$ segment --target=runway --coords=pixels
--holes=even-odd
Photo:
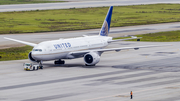
[[[99,0],[95,1],[87,0],[84,1],[80,0],[67,0],[70,1],[74,1],[72,2],[55,3],[47,3],[31,4],[22,4],[6,5],[0,5],[0,12],[7,12],[18,11],[22,11],[39,10],[45,10],[58,9],[62,9],[77,8],[81,8],[94,7],[111,6],[118,6],[133,5],[148,4],[165,3],[180,3],[180,1],[178,0],[170,0],[172,1],[166,0]]]
[[[179,68],[180,66],[179,61],[180,59],[179,42],[171,42],[172,46],[159,47],[139,49],[140,50],[126,50],[118,52],[107,52],[102,54],[100,62],[94,67],[88,67],[84,66],[83,58],[71,60],[66,60],[66,65],[54,65],[52,61],[44,62],[44,69],[36,71],[24,71],[22,64],[25,62],[29,62],[29,60],[25,60],[7,61],[0,62],[0,100],[5,101],[130,101],[130,91],[133,91],[133,101],[178,101],[180,98],[179,94],[180,90],[180,79]],[[154,44],[159,45],[164,44],[168,44],[170,43],[142,42],[117,42],[112,44],[107,48],[116,47],[121,47],[138,46]]]

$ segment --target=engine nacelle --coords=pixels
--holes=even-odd
[[[90,52],[92,53],[88,53],[84,55],[84,60],[87,65],[93,65],[97,64],[100,60],[100,58],[99,54],[98,54],[94,52]]]
[[[28,56],[29,60],[33,62],[38,62],[38,60],[35,60],[32,56],[32,52],[30,52]]]

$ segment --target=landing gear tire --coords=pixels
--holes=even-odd
[[[61,61],[61,64],[65,64],[65,61]]]
[[[58,61],[54,61],[54,64],[65,64],[65,61],[59,60]]]

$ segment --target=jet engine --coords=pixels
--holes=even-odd
[[[29,60],[31,60],[33,62],[38,62],[38,60],[35,60],[32,56],[32,52],[30,52],[28,56]]]
[[[96,64],[100,61],[100,57],[99,54],[98,54],[94,52],[90,52],[92,53],[88,53],[84,55],[84,60],[87,66],[92,66]]]

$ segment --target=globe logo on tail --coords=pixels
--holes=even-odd
[[[108,35],[109,31],[108,33],[109,28],[108,30],[108,24],[106,20],[105,20],[102,27],[100,34],[102,36],[108,36]]]

